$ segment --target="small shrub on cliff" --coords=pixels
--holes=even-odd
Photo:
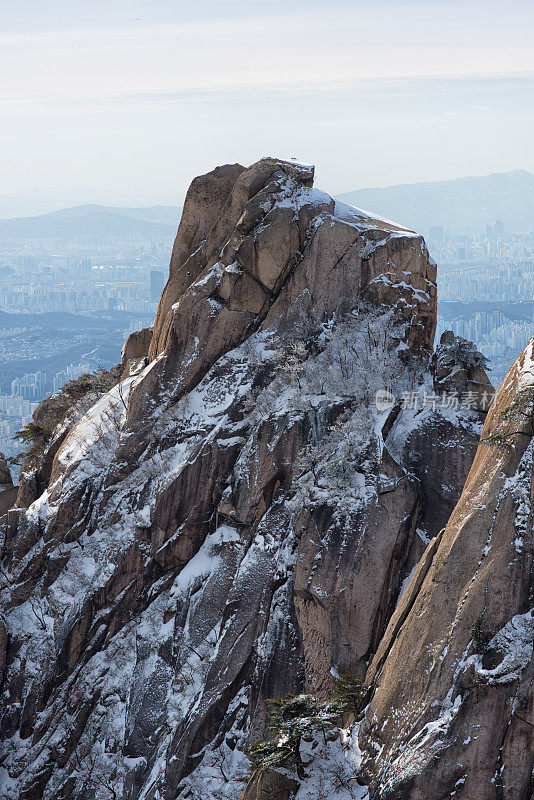
[[[335,725],[344,709],[342,704],[335,701],[322,701],[311,695],[303,694],[284,698],[268,700],[270,721],[269,729],[277,732],[286,731],[296,732],[302,735],[309,732],[310,728],[320,728],[325,725]]]
[[[487,370],[489,366],[489,361],[478,349],[475,343],[458,336],[455,336],[439,344],[434,353],[431,362],[431,371],[435,372],[440,367],[461,368],[471,372],[477,369]]]
[[[33,421],[16,433],[14,438],[29,446],[19,454],[8,459],[8,463],[18,465],[23,464],[30,459],[36,459],[42,454],[51,438],[55,429],[64,421],[71,410],[78,402],[89,395],[93,395],[95,400],[100,396],[106,393],[120,381],[121,371],[121,364],[106,370],[102,367],[97,368],[94,373],[85,373],[75,379],[69,381],[57,392],[43,401],[34,414],[39,421],[44,420],[42,425]]]
[[[348,712],[358,712],[361,708],[366,696],[366,689],[361,679],[347,670],[341,670],[338,676],[334,677],[333,682],[333,695],[337,702]]]
[[[481,439],[481,442],[494,446],[498,446],[513,450],[516,446],[514,438],[520,436],[534,437],[534,391],[531,387],[518,391],[512,403],[503,410],[499,417],[497,425],[493,433]],[[512,430],[507,429],[512,422]],[[505,430],[498,430],[501,425]]]
[[[268,700],[269,721],[268,730],[273,733],[273,738],[258,741],[244,750],[251,764],[250,773],[269,768],[295,768],[299,778],[304,778],[304,768],[300,754],[300,745],[302,740],[309,740],[315,731],[321,731],[325,738],[338,728],[341,716],[347,710],[345,702],[336,701],[322,701],[311,695],[303,694]]]
[[[42,427],[31,421],[28,424],[15,433],[13,438],[27,446],[26,450],[17,455],[6,459],[9,465],[21,465],[26,459],[40,451],[46,441],[46,433]]]
[[[14,438],[19,440],[24,443],[34,443],[42,438],[45,434],[44,429],[33,422],[30,422],[14,435]]]
[[[59,395],[72,400],[75,402],[89,393],[94,391],[98,394],[104,394],[115,386],[120,379],[122,366],[120,364],[106,371],[103,367],[98,367],[94,373],[85,373],[78,377],[67,382],[60,391]]]

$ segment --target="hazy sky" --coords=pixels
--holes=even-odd
[[[333,193],[369,186],[437,179],[521,168],[534,170],[534,0],[402,0],[325,0],[319,1],[189,0],[0,0],[0,128],[2,195],[27,194],[55,205],[83,200],[140,204],[179,202],[191,178],[217,164],[238,161],[247,165],[263,155],[293,156],[317,164],[317,183]]]

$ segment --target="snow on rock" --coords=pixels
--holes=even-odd
[[[154,329],[142,338],[149,360],[89,407],[79,407],[38,492],[3,521],[6,546],[3,598],[8,645],[2,692],[2,791],[7,799],[91,798],[235,800],[247,763],[243,747],[265,734],[268,699],[308,690],[324,697],[330,692],[332,670],[347,668],[362,676],[385,630],[405,576],[411,572],[421,547],[418,527],[432,533],[427,510],[445,495],[440,484],[432,498],[423,487],[422,452],[399,444],[403,429],[416,435],[419,421],[402,411],[377,409],[376,392],[387,390],[398,396],[429,380],[427,363],[435,324],[435,272],[421,237],[396,225],[339,204],[311,187],[313,167],[265,158],[248,169],[231,164],[195,179],[188,195]],[[298,790],[301,800],[323,790],[335,800],[365,800],[367,791],[356,781],[359,765],[354,731],[336,742],[318,742],[309,785]],[[463,418],[449,417],[450,430],[463,427]],[[451,494],[460,488],[449,470]],[[448,462],[453,447],[442,449]]]
[[[336,200],[335,205],[335,214],[339,219],[361,228],[369,227],[369,221],[379,223],[378,227],[382,227],[394,235],[403,235],[417,237],[419,236],[415,232],[397,223],[371,212],[352,206],[341,201]]]
[[[319,800],[324,797],[330,800],[369,800],[368,788],[360,784],[359,770],[361,757],[357,741],[359,725],[357,724],[351,728],[344,729],[333,735],[325,736],[321,733],[316,733],[302,754],[306,769],[306,777],[302,782],[295,796],[295,800]]]
[[[532,774],[531,733],[525,731],[532,705],[533,633],[531,598],[532,513],[531,506],[532,464],[532,430],[527,393],[530,344],[511,368],[488,412],[477,451],[462,493],[442,533],[430,544],[401,601],[367,676],[374,676],[375,690],[361,728],[362,770],[372,792],[409,798],[423,796],[429,800],[439,800],[447,796],[468,800],[480,797],[491,800],[528,794]]]
[[[466,669],[470,664],[474,664],[477,676],[483,681],[491,684],[510,683],[521,678],[523,672],[532,659],[534,640],[534,624],[533,609],[526,613],[515,615],[489,642],[487,647],[488,651],[496,651],[501,660],[497,666],[492,669],[485,669],[482,665],[482,659],[480,655],[470,657],[466,662]]]

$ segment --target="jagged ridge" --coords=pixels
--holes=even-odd
[[[456,482],[441,491],[437,479],[434,497],[458,497],[479,429],[478,413],[464,408],[453,414],[428,409],[417,419],[398,405],[384,413],[374,407],[374,391],[390,387],[397,395],[419,385],[433,389],[427,366],[435,325],[435,270],[422,239],[414,233],[340,204],[312,188],[313,167],[265,158],[251,167],[226,166],[194,180],[188,195],[154,329],[132,336],[125,346],[123,380],[88,410],[84,399],[55,430],[39,461],[25,477],[18,505],[4,520],[6,665],[2,688],[3,790],[6,798],[98,798],[112,791],[122,798],[231,798],[238,793],[233,779],[247,770],[242,746],[264,732],[266,699],[306,688],[320,696],[328,693],[332,669],[348,667],[363,675],[394,609],[402,583],[420,557],[423,541],[439,532],[422,479],[443,470],[443,458],[429,455],[433,434],[439,429],[443,454],[454,451]]]

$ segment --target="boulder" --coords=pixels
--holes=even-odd
[[[0,491],[13,486],[12,478],[9,466],[5,457],[3,453],[0,453]]]
[[[129,376],[130,374],[146,364],[150,347],[153,332],[152,328],[146,328],[130,334],[123,347],[121,357],[122,375],[123,379]]]
[[[487,413],[495,394],[495,389],[492,385],[486,373],[487,359],[479,352],[474,344],[460,337],[456,337],[452,331],[446,331],[441,335],[440,344],[432,356],[431,369],[434,379],[434,389],[436,393],[458,398],[463,404],[483,413]]]
[[[0,517],[7,513],[8,510],[15,504],[18,490],[13,484],[12,478],[9,466],[3,453],[0,453]]]
[[[269,769],[255,773],[250,780],[241,794],[239,800],[290,800],[294,797],[299,786],[297,781],[273,770]]]

